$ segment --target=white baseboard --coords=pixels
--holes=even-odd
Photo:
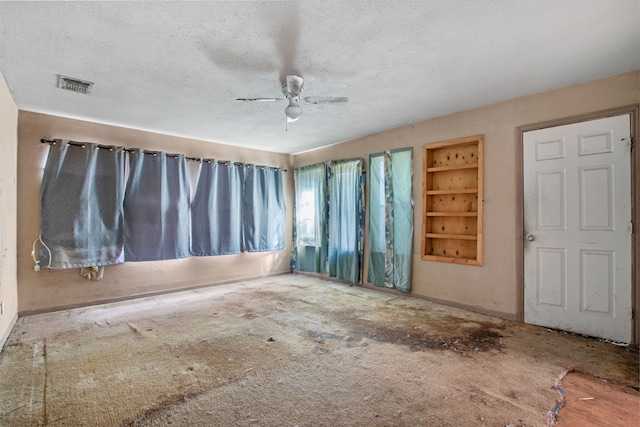
[[[10,323],[10,325],[5,333],[0,339],[0,352],[2,352],[4,345],[9,337],[17,321],[18,317],[18,313],[17,312],[14,316],[14,317]]]

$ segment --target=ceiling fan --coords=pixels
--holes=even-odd
[[[277,102],[287,100],[289,103],[284,112],[288,122],[293,122],[299,119],[303,113],[303,109],[300,105],[301,102],[318,105],[321,104],[345,104],[349,99],[345,97],[333,97],[319,96],[301,97],[304,87],[304,78],[294,75],[286,75],[286,81],[282,85],[282,92],[286,98],[239,98],[235,101],[242,102]]]

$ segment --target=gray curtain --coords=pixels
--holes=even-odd
[[[243,203],[243,227],[245,250],[251,252],[271,251],[283,249],[285,245],[284,241],[285,201],[283,191],[282,170],[264,166],[245,165],[245,172]]]
[[[40,218],[41,244],[39,251],[40,267],[67,268],[99,266],[123,262],[123,217],[122,204],[124,192],[124,150],[120,147],[107,147],[89,143],[77,143],[65,140],[56,140],[55,144],[51,144],[43,175],[40,198],[41,204]]]
[[[362,166],[362,158],[330,162],[329,205],[328,271],[329,276],[356,283],[360,281],[362,228],[362,211],[364,207],[362,200],[362,179],[363,175]]]
[[[190,256],[190,214],[189,209],[190,191],[186,160],[183,154],[168,154],[161,152],[149,152],[138,148],[130,151],[130,168],[124,202],[125,230],[125,261],[145,261],[175,259]]]
[[[294,221],[295,229],[294,268],[300,271],[326,273],[327,251],[327,241],[326,237],[327,227],[327,192],[326,167],[324,163],[294,169],[295,193],[295,217]]]
[[[243,165],[230,162],[221,162],[204,160],[202,164],[192,207],[192,254],[198,256],[236,254],[242,252],[242,213]]]
[[[400,290],[406,292],[410,291],[413,230],[412,173],[412,149],[408,148],[371,155],[370,160],[369,213],[369,242],[368,281],[374,284]]]

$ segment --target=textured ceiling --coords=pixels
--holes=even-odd
[[[640,68],[640,0],[515,0],[323,1],[294,2],[0,2],[0,68],[20,109],[234,145],[293,154],[435,117],[525,95],[583,82]],[[347,105],[306,105],[301,119],[286,126],[283,110],[287,103],[238,103],[236,97],[281,97],[281,80],[289,73],[305,77],[305,96],[349,96]],[[58,74],[95,82],[91,96],[57,89]]]

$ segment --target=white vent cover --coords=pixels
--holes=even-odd
[[[58,77],[58,88],[68,90],[79,93],[86,94],[90,94],[93,88],[94,84],[93,82],[85,81],[75,78],[68,77],[60,75]]]

